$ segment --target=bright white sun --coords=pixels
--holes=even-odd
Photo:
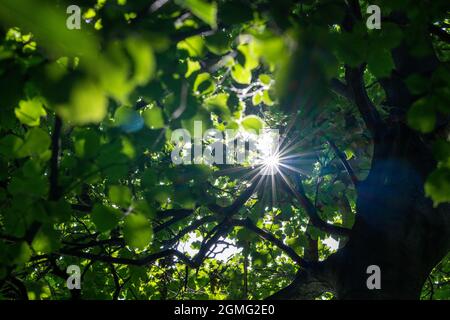
[[[275,153],[276,154],[270,154],[264,157],[261,162],[262,165],[260,173],[263,175],[274,175],[278,173],[280,164],[280,159],[279,155]]]
[[[274,168],[274,169],[278,168],[278,167],[280,163],[280,159],[278,155],[276,154],[271,154],[273,155],[269,155],[266,159],[263,160],[263,165],[270,168]]]
[[[259,173],[262,175],[273,175],[278,173],[281,162],[281,157],[278,148],[278,137],[270,134],[264,134],[258,137],[257,145],[257,154],[256,159],[253,160],[255,164],[259,165]]]

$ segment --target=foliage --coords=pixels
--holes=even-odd
[[[386,94],[380,84],[393,74],[394,62],[391,51],[405,43],[419,58],[434,50],[442,64],[428,79],[417,73],[409,75],[407,88],[418,97],[402,120],[433,141],[437,166],[423,188],[436,205],[450,201],[450,147],[445,129],[449,113],[450,81],[448,61],[448,32],[446,1],[376,1],[386,15],[399,10],[417,23],[401,26],[395,22],[384,22],[381,30],[368,30],[362,18],[351,31],[345,28],[346,2],[341,0],[297,1],[178,0],[174,1],[79,0],[83,15],[81,30],[66,29],[66,1],[1,0],[0,5],[0,107],[0,298],[67,299],[77,294],[66,289],[66,267],[75,263],[82,268],[82,297],[101,299],[263,299],[289,284],[305,260],[324,260],[345,243],[345,239],[314,219],[278,175],[274,185],[268,184],[255,188],[245,165],[173,165],[171,132],[182,127],[192,132],[194,120],[203,120],[203,128],[237,129],[242,133],[267,127],[287,132],[291,169],[285,172],[288,181],[298,185],[297,192],[311,200],[319,219],[340,228],[351,228],[355,217],[356,197],[354,183],[342,163],[349,163],[360,180],[367,176],[372,156],[370,133],[355,105],[339,88],[345,81],[345,68],[362,66],[368,95],[382,117],[388,118],[392,107],[385,104]],[[448,300],[448,258],[430,281],[438,288],[434,296],[428,284],[422,296]],[[431,21],[442,36],[421,37]],[[366,1],[359,1],[364,16]],[[316,298],[330,298],[332,294],[326,293]]]

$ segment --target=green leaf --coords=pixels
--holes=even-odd
[[[108,195],[109,195],[109,199],[115,204],[121,207],[126,208],[130,206],[131,205],[132,195],[131,191],[129,188],[125,186],[116,185],[110,187]]]
[[[375,77],[379,78],[388,77],[394,67],[394,63],[390,51],[386,50],[378,49],[380,50],[374,50],[369,53],[368,60],[368,69]]]
[[[30,198],[34,197],[38,198],[42,197],[46,195],[48,191],[48,179],[44,176],[36,176],[32,177],[23,178],[19,177],[13,177],[10,182],[8,186],[8,192],[15,196],[23,197],[25,196]]]
[[[315,227],[311,226],[308,227],[308,232],[312,239],[317,240],[320,238],[322,238],[323,239],[325,235],[324,232]]]
[[[34,159],[30,159],[23,165],[22,169],[24,177],[31,178],[40,175],[42,171],[42,169],[39,161],[37,161]]]
[[[41,117],[46,116],[46,112],[40,99],[36,98],[29,100],[21,100],[19,103],[19,108],[15,108],[15,114],[19,121],[24,124],[30,126],[39,126]]]
[[[441,162],[444,166],[450,167],[450,142],[442,139],[439,139],[434,143],[433,148],[433,155],[434,153],[436,159]]]
[[[269,75],[265,74],[260,74],[258,77],[258,78],[262,84],[267,85],[269,85],[271,81],[271,77]]]
[[[270,98],[269,90],[264,90],[262,93],[262,99],[263,103],[267,105],[268,106],[272,106],[274,103],[271,97]]]
[[[20,243],[13,245],[12,252],[13,257],[12,258],[12,263],[17,264],[23,264],[27,262],[28,262],[32,255],[32,253],[31,249],[28,244],[24,241],[20,242]]]
[[[191,37],[185,39],[185,40],[181,41],[177,44],[177,48],[181,50],[186,50],[189,56],[192,57],[202,57],[205,51],[205,44],[203,38],[200,36],[193,36]]]
[[[148,42],[142,39],[136,38],[129,38],[125,41],[125,45],[134,63],[134,67],[133,82],[138,85],[144,85],[150,80],[154,73],[156,65],[152,49]]]
[[[59,108],[60,113],[65,120],[81,125],[92,123],[97,123],[103,120],[107,113],[107,99],[102,89],[92,82],[90,81],[78,82],[71,93],[69,105],[61,105]]]
[[[363,63],[367,55],[367,44],[363,35],[358,28],[357,30],[351,33],[345,32],[340,33],[336,41],[338,53],[339,56],[344,62],[352,67],[356,67]]]
[[[252,100],[252,104],[255,106],[259,105],[262,101],[262,94],[261,92],[257,92],[253,95]]]
[[[254,240],[254,239],[258,237],[255,234],[255,233],[245,228],[240,228],[237,232],[236,234],[236,238],[242,243],[250,242]]]
[[[241,66],[240,64],[236,64],[232,67],[231,72],[232,77],[237,83],[244,84],[250,84],[252,79],[252,74],[250,70]]]
[[[25,137],[24,143],[20,149],[20,153],[24,156],[39,155],[43,153],[48,150],[51,143],[51,140],[47,132],[40,128],[31,128],[27,133]]]
[[[98,152],[100,145],[100,139],[99,134],[91,130],[83,130],[75,133],[74,143],[75,153],[78,157],[83,158],[93,158]]]
[[[272,67],[273,66],[278,64],[278,65],[282,64],[287,57],[286,53],[288,49],[285,42],[282,38],[276,36],[272,36],[267,38],[261,39],[257,43],[254,48],[251,49],[255,55],[256,63],[259,59],[258,54],[260,54],[261,58]],[[255,68],[258,66],[256,64]]]
[[[413,128],[424,133],[429,133],[434,129],[436,121],[436,115],[432,105],[430,105],[430,100],[426,98],[421,98],[412,105],[408,112],[407,117],[408,124]]]
[[[23,140],[20,138],[14,135],[9,135],[5,136],[0,139],[0,153],[5,159],[18,157],[20,156],[20,152],[19,152],[23,144]]]
[[[259,52],[258,47],[257,47],[255,42],[254,41],[252,42],[238,45],[238,51],[244,58],[244,62],[240,61],[238,55],[238,60],[244,68],[250,71],[258,67],[259,65]]]
[[[160,185],[153,187],[150,193],[151,193],[152,198],[162,204],[166,203],[172,199],[173,197],[173,193],[174,191],[172,186]]]
[[[188,78],[194,73],[202,68],[199,62],[198,61],[194,61],[189,58],[187,60],[187,70],[185,74],[185,77]]]
[[[144,119],[144,122],[147,127],[151,129],[159,129],[164,128],[165,125],[164,118],[162,110],[159,107],[155,106],[150,107],[152,108],[147,108],[143,113],[142,115]]]
[[[449,86],[445,88],[433,88],[433,93],[430,99],[430,100],[435,108],[435,110],[447,115],[450,114],[450,83]]]
[[[222,119],[228,119],[230,116],[230,111],[227,104],[228,102],[229,94],[227,93],[220,93],[205,99],[205,107],[209,112],[213,112],[218,115],[222,117]]]
[[[151,244],[153,237],[153,230],[150,222],[144,215],[140,214],[130,214],[124,219],[123,233],[126,243],[133,248],[142,249]]]
[[[437,169],[431,173],[427,180],[425,184],[425,191],[427,195],[432,198],[435,206],[441,203],[450,202],[450,168],[443,167]]]
[[[410,75],[405,81],[408,87],[412,94],[420,94],[427,91],[429,89],[430,83],[427,78],[415,73],[415,74]]]
[[[119,210],[99,204],[95,204],[92,213],[92,220],[97,228],[98,232],[105,232],[110,230],[117,226],[121,213]]]
[[[121,140],[121,154],[122,154],[126,156],[130,159],[134,159],[136,155],[136,151],[134,146],[130,140],[126,137],[122,137]]]
[[[117,108],[115,112],[114,117],[115,124],[127,133],[131,133],[139,131],[144,126],[144,121],[141,116],[137,111],[130,107],[126,106],[122,106]]]
[[[146,188],[150,188],[156,185],[157,183],[157,174],[155,170],[151,168],[147,168],[149,169],[146,169],[142,176],[141,183],[142,187]]]
[[[156,210],[148,204],[148,202],[144,200],[140,200],[135,202],[134,205],[134,210],[135,212],[144,214],[147,217],[151,219],[155,218],[156,216]]]
[[[346,158],[346,160],[349,160],[353,158],[354,157],[354,153],[353,150],[349,149],[348,149],[344,150],[344,151]]]
[[[194,83],[193,89],[196,94],[202,94],[204,95],[213,92],[215,89],[215,84],[211,79],[211,75],[208,73],[201,73],[199,74],[198,74]]]
[[[380,37],[377,42],[378,45],[382,44],[385,48],[390,49],[392,49],[396,47],[401,44],[403,33],[399,25],[398,25],[394,23],[387,22],[383,22],[383,26],[380,31]]]
[[[32,248],[39,253],[46,254],[54,251],[60,248],[60,234],[49,225],[43,225],[38,232],[34,238],[32,244]]]
[[[133,118],[137,113],[134,109],[128,106],[122,106],[118,108],[117,108],[114,113],[114,121],[117,126],[124,126],[131,122]]]
[[[48,214],[51,217],[53,222],[57,223],[61,223],[66,222],[71,219],[70,218],[72,213],[72,210],[70,204],[63,200],[60,200],[56,202],[52,201],[47,203],[46,206]]]
[[[253,258],[252,263],[253,265],[261,267],[266,266],[270,258],[270,256],[266,253],[267,254],[263,254],[257,251],[253,251],[255,252],[252,252],[252,258]]]
[[[194,209],[196,204],[196,202],[195,198],[192,193],[192,189],[187,186],[180,186],[175,189],[174,197],[174,201],[182,207],[182,208],[187,209]]]
[[[206,37],[205,38],[205,44],[208,49],[208,50],[217,55],[223,55],[230,51],[231,49],[230,44],[231,46],[231,39],[228,33],[223,31],[219,31],[214,34]]]
[[[188,9],[196,16],[208,24],[215,29],[217,26],[216,20],[217,12],[217,6],[215,2],[210,3],[206,1],[202,0],[176,0],[176,3]]]
[[[250,115],[242,119],[241,123],[245,130],[250,131],[254,131],[257,133],[263,128],[264,124],[263,120],[257,116],[253,115]]]

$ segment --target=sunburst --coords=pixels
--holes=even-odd
[[[276,139],[263,135],[257,136],[256,148],[257,150],[256,155],[249,156],[247,165],[219,170],[216,175],[224,175],[236,173],[242,171],[241,181],[255,192],[260,194],[264,198],[269,194],[271,199],[271,204],[274,208],[277,203],[277,196],[284,187],[293,192],[296,192],[295,188],[292,183],[292,177],[295,175],[310,176],[310,172],[306,169],[311,163],[311,155],[316,153],[316,151],[301,151],[304,147],[304,143],[292,136],[288,138],[287,136],[293,127],[289,124],[283,136]]]

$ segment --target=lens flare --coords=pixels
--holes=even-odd
[[[271,155],[264,160],[263,164],[268,167],[278,167],[280,162],[279,156],[276,154],[272,155]]]
[[[269,155],[263,159],[262,160],[262,168],[261,173],[265,175],[273,175],[277,173],[279,169],[280,163],[280,158],[278,154],[274,153]]]

